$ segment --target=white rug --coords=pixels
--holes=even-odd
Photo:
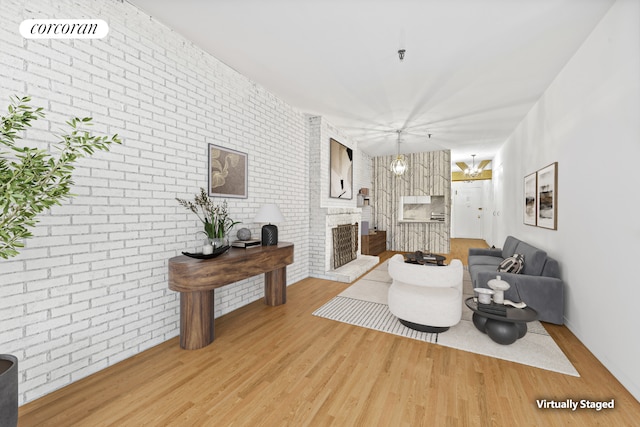
[[[471,321],[472,311],[463,304],[463,313],[461,322],[443,333],[435,334],[416,331],[401,324],[394,315],[389,312],[387,304],[387,294],[391,282],[386,261],[313,313],[317,316],[427,342],[528,365],[565,374],[579,377],[579,374],[539,321],[527,323],[528,331],[526,335],[511,345],[501,345],[494,342],[486,335],[477,330]],[[463,300],[472,295],[471,281],[468,273],[465,269]]]

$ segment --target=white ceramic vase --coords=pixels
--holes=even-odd
[[[510,284],[503,280],[501,280],[501,276],[497,275],[495,279],[489,280],[487,284],[494,291],[493,300],[496,304],[504,304],[504,292],[510,288]]]

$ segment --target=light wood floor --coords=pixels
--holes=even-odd
[[[204,349],[193,351],[181,350],[175,338],[20,408],[19,426],[281,426],[540,426],[638,425],[640,405],[594,357],[565,326],[544,325],[581,374],[578,378],[315,317],[311,313],[349,285],[330,281],[309,278],[289,286],[286,306],[269,307],[258,301],[235,311],[216,320],[216,340]],[[615,409],[597,412],[592,410],[539,410],[535,399],[615,400]],[[454,239],[450,258],[465,258],[463,247],[478,243]]]

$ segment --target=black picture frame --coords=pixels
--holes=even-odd
[[[330,198],[349,200],[353,199],[353,150],[332,138],[330,140],[330,194]]]

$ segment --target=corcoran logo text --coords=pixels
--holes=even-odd
[[[19,29],[20,33],[24,38],[33,39],[85,39],[102,38],[106,36],[109,30],[108,24],[104,21],[100,19],[27,19],[21,23]]]

